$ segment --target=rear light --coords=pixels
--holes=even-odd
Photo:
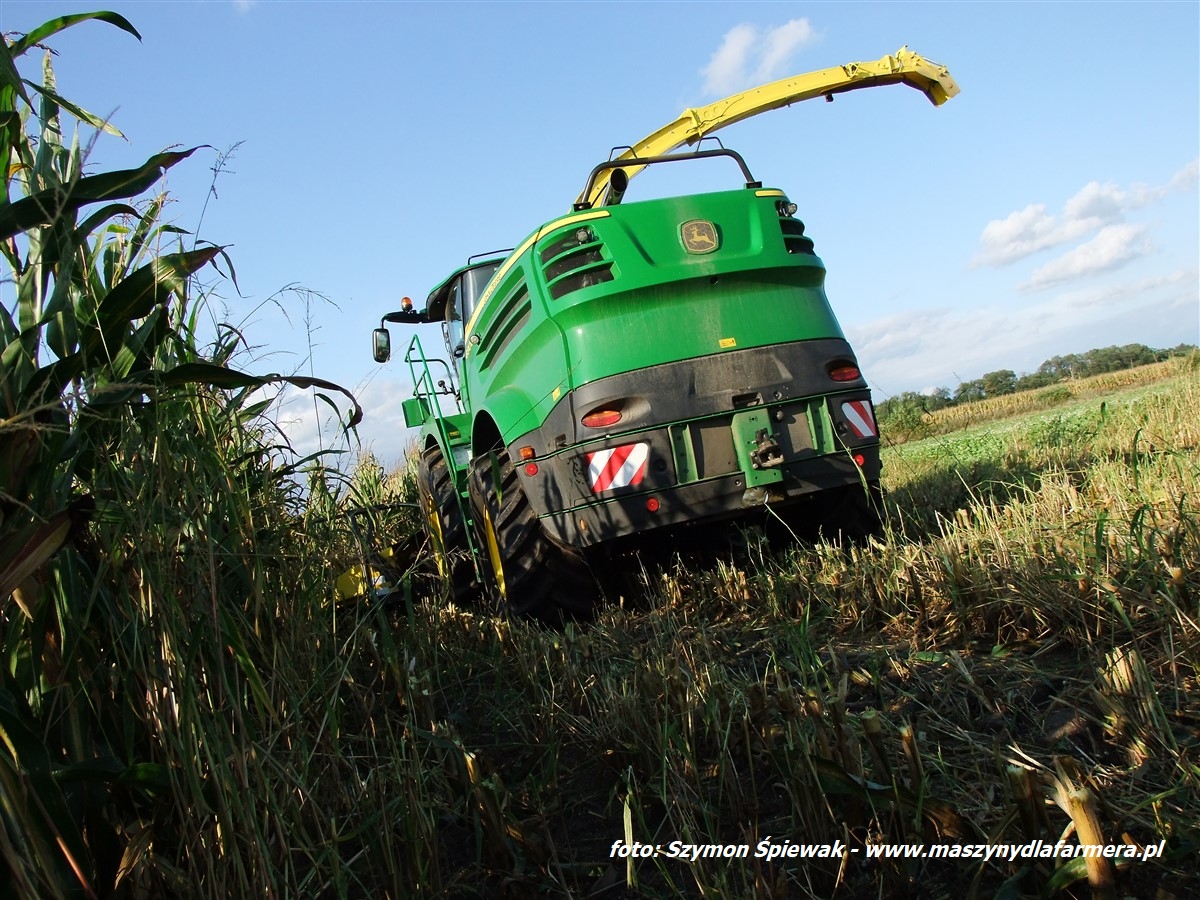
[[[532,477],[536,475],[539,470],[537,464],[532,462],[527,464],[524,468],[525,474]]]
[[[646,508],[650,513],[654,513],[658,511],[660,507],[659,499],[652,497],[646,500]]]
[[[836,382],[842,383],[860,380],[862,376],[859,369],[856,365],[845,363],[840,363],[835,365],[828,370],[829,377]]]
[[[534,448],[527,446],[519,448],[519,455],[521,460],[525,461],[532,460],[536,455]]]
[[[582,417],[581,422],[584,426],[591,428],[606,428],[621,422],[622,414],[620,410],[610,409],[605,408],[592,411]]]
[[[859,468],[865,467],[866,460],[864,454],[855,454],[853,457],[854,461]]]

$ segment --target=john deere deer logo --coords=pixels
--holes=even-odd
[[[696,254],[702,254],[712,252],[718,248],[718,238],[716,228],[712,222],[705,220],[691,220],[682,224],[681,229],[681,234],[684,245],[688,252]]]

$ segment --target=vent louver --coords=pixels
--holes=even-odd
[[[540,251],[540,258],[551,298],[558,299],[572,292],[614,279],[612,261],[605,258],[602,243],[591,228],[582,228],[569,232]]]
[[[789,253],[813,255],[815,253],[813,241],[804,235],[804,224],[801,220],[792,218],[781,218],[780,223],[786,249]]]

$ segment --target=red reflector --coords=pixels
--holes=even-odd
[[[865,466],[865,457],[861,454],[855,454],[853,458],[857,466],[861,468]]]
[[[829,370],[829,377],[836,382],[848,382],[857,380],[861,378],[860,370],[856,366],[850,365],[842,365]]]
[[[604,409],[600,409],[589,413],[582,418],[581,422],[584,426],[594,428],[601,428],[610,426],[618,423],[622,417],[620,410]]]
[[[657,498],[651,497],[646,502],[646,509],[652,513],[657,512],[660,507],[660,504]]]
[[[538,467],[536,463],[528,463],[524,468],[525,473],[529,476],[535,476],[538,472]]]

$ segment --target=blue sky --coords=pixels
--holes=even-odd
[[[361,438],[386,463],[400,459],[407,439],[399,407],[412,388],[401,362],[376,367],[369,357],[369,331],[407,294],[417,300],[471,254],[515,245],[540,222],[564,212],[611,146],[631,143],[691,107],[771,79],[895,52],[902,44],[949,67],[963,93],[939,109],[907,87],[879,88],[772,112],[724,130],[721,140],[744,155],[758,180],[787,190],[828,268],[827,291],[878,398],[958,382],[1001,367],[1029,372],[1048,356],[1129,341],[1161,346],[1200,341],[1200,211],[1196,170],[1200,150],[1200,3],[573,3],[225,2],[114,2],[100,5],[0,0],[0,30],[24,32],[57,15],[106,7],[125,15],[142,34],[143,42],[102,23],[84,23],[52,39],[60,92],[114,122],[128,140],[101,137],[91,152],[96,170],[135,164],[171,145],[236,148],[209,198],[215,151],[203,150],[167,175],[175,223],[229,249],[242,289],[217,284],[212,315],[243,326],[256,354],[241,364],[251,372],[312,372],[355,390],[367,412]],[[300,450],[334,434],[310,400],[292,396],[279,415]],[[669,189],[650,170],[630,190]],[[24,74],[39,77],[35,57]]]

